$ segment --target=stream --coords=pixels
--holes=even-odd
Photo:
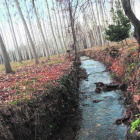
[[[88,58],[84,56],[80,58],[81,60],[81,68],[86,69],[87,74],[89,74],[88,78],[80,82],[80,88],[79,86],[80,96],[80,100],[79,107],[81,111],[82,109],[82,122],[79,130],[77,133],[76,140],[125,140],[125,136],[127,131],[127,127],[123,124],[119,125],[116,125],[115,122],[117,119],[122,118],[125,114],[126,109],[124,105],[124,100],[119,97],[123,97],[122,91],[120,90],[105,92],[102,91],[99,95],[95,91],[96,86],[94,83],[96,82],[111,83],[112,81],[111,77],[109,73],[110,72],[102,72],[105,70],[105,66],[101,63]],[[94,104],[93,100],[101,100],[101,102],[95,103]]]

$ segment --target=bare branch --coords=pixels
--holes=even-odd
[[[77,0],[76,6],[75,9],[73,16],[75,19],[75,16],[77,8],[79,1]]]

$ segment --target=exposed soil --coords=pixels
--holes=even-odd
[[[53,87],[48,87],[46,92],[43,94],[25,102],[24,103],[18,102],[17,105],[9,106],[5,106],[1,107],[0,112],[1,125],[0,130],[0,140],[46,140],[44,139],[51,140],[73,140],[76,134],[76,130],[77,130],[79,126],[77,120],[77,117],[81,116],[79,110],[77,113],[78,107],[79,94],[78,91],[78,83],[79,79],[84,78],[86,77],[86,75],[85,71],[81,70],[82,69],[79,70],[79,62],[74,62],[74,65],[73,65],[71,70],[70,70],[69,74],[65,75],[60,79],[59,78],[59,82],[58,86],[51,88]],[[80,72],[79,78],[78,77],[78,71],[81,71]],[[78,118],[79,121],[81,119],[79,118]]]

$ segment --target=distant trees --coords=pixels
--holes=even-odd
[[[72,2],[69,0],[68,3],[69,15],[70,19],[70,23],[73,37],[73,42],[75,43],[73,43],[75,54],[75,60],[77,57],[77,48],[76,44],[77,40],[74,26],[75,26],[75,16],[77,8],[79,1],[80,0],[77,0],[76,4],[75,9],[72,9]],[[73,13],[73,11],[74,11],[74,12]]]
[[[41,24],[40,23],[38,15],[36,9],[34,2],[32,0],[33,8],[35,13],[36,19],[38,26],[40,32],[43,39],[43,43],[44,43],[47,51],[47,55],[48,61],[50,58],[49,50],[47,49],[49,49],[46,41],[45,38],[42,28]]]
[[[106,39],[110,41],[118,42],[123,40],[129,37],[129,33],[131,28],[130,20],[126,17],[125,16],[123,13],[122,9],[121,8],[120,2],[118,1],[115,2],[116,7],[115,5],[116,10],[115,11],[113,7],[111,8],[111,12],[112,16],[113,24],[109,25],[107,29],[105,29]]]
[[[35,59],[35,63],[38,64],[39,62],[38,58],[43,57],[48,57],[53,54],[58,54],[59,57],[61,53],[63,53],[70,49],[74,50],[75,56],[76,56],[79,50],[96,46],[105,46],[107,41],[105,40],[105,36],[104,29],[108,27],[109,21],[109,13],[107,9],[109,2],[101,0],[64,0],[28,0],[30,1],[24,0],[20,1],[18,0],[2,0],[1,18],[0,28],[2,29],[1,34],[5,47],[7,50],[11,62],[17,61],[21,62],[22,60]],[[108,35],[106,35],[106,39],[113,41],[119,41],[128,37],[129,36],[130,22],[133,19],[128,20],[122,13],[122,9],[120,10],[118,6],[115,10],[119,9],[118,12],[116,11],[114,24],[110,25],[106,31]],[[140,22],[135,18],[133,24],[136,29],[135,32],[135,36],[137,40],[140,38],[139,32],[140,28],[138,25]],[[0,52],[0,64],[4,62],[2,56],[2,52]],[[122,0],[126,9],[126,0]],[[129,5],[130,0],[128,0],[127,8]],[[129,12],[125,12],[128,14],[133,15]],[[130,10],[130,6],[126,11]],[[118,1],[116,0],[109,0],[112,1]]]
[[[17,40],[16,38],[14,29],[12,20],[11,16],[8,5],[7,4],[7,0],[5,0],[6,7],[9,18],[10,24],[8,25],[12,25],[10,27],[12,31],[12,36],[13,40],[16,50],[16,55],[19,63],[21,63],[21,57],[19,51]]]
[[[60,53],[64,53],[74,42],[78,48],[73,47],[79,50],[84,48],[85,45],[87,48],[95,46],[104,46],[105,41],[104,36],[103,29],[105,25],[105,15],[104,8],[105,6],[102,0],[97,0],[93,2],[92,0],[85,0],[81,1],[77,0],[74,1],[70,0],[51,0],[53,1],[46,0],[42,0],[38,1],[30,0],[29,1],[25,0],[21,1],[17,0],[2,0],[4,7],[4,15],[2,12],[1,14],[3,18],[0,20],[3,20],[0,25],[2,29],[2,35],[4,39],[5,46],[11,49],[8,49],[9,56],[11,61],[17,61],[30,59],[31,61],[34,57],[37,64],[37,57],[44,57],[48,56],[48,59],[51,54],[56,54],[60,55]],[[70,4],[72,13],[70,16],[69,5]],[[81,18],[85,22],[81,23]],[[94,8],[98,9],[95,12]],[[73,40],[76,36],[76,41]],[[7,28],[7,24],[8,22],[8,30]],[[6,24],[4,19],[6,19]],[[75,35],[72,34],[75,32]],[[42,6],[42,8],[38,7]],[[74,26],[72,25],[74,22]],[[4,24],[4,28],[2,27]]]
[[[18,0],[14,0],[16,4],[18,11],[22,20],[23,24],[28,36],[30,43],[32,48],[35,61],[36,65],[37,64],[39,63],[38,56],[36,52],[36,50],[32,39],[27,25],[22,12],[19,4]]]
[[[44,0],[46,1],[48,15],[49,16],[49,20],[51,28],[51,29],[55,43],[55,45],[57,52],[58,58],[60,55],[60,53],[58,47],[58,43],[57,43],[55,34],[52,21],[50,14],[50,8],[49,10],[48,0]]]
[[[60,47],[63,53],[64,51],[66,54],[66,47],[63,48],[64,44],[63,46],[62,40],[60,35],[60,31],[58,26],[58,22],[56,12],[54,7],[54,3],[53,0],[52,0],[53,8],[52,10],[54,11],[54,15],[56,23],[56,28],[59,40],[60,44]],[[61,18],[60,21],[61,22]],[[60,24],[61,24],[62,23],[60,23]]]

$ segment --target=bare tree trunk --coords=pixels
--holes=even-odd
[[[56,14],[54,7],[54,2],[52,0],[53,6],[54,15],[56,22],[56,31],[57,29],[58,36],[60,43],[62,52],[64,52],[63,50],[63,46],[60,34],[58,26],[58,22]],[[66,54],[66,49],[64,47],[65,51]]]
[[[49,47],[49,41],[48,41],[48,29],[46,27],[44,22],[44,20],[42,20],[43,28],[44,28],[44,34],[45,34],[46,40]],[[49,48],[49,53],[50,55],[52,54],[50,53],[50,48]],[[50,47],[51,47],[51,46]]]
[[[34,36],[33,27],[32,29],[31,19],[29,15],[29,12],[27,7],[26,0],[24,0],[26,9],[28,16],[30,29],[31,33],[34,43],[35,47],[36,45],[36,41]]]
[[[77,43],[76,36],[74,26],[74,18],[72,14],[72,6],[70,0],[69,1],[69,9],[70,19],[72,32],[74,44],[72,45],[74,45],[75,55],[75,61],[77,57],[77,52],[76,41]],[[78,0],[77,0],[77,4],[78,2]]]
[[[39,43],[39,39],[41,43],[42,42],[42,38],[41,38],[39,30],[37,26],[35,24],[34,27],[32,23],[32,27],[35,29],[33,31],[35,35],[39,35],[37,36],[35,36],[36,45],[36,49],[38,53],[38,57],[40,58],[41,57],[41,53]]]
[[[99,29],[101,40],[103,46],[105,46],[103,36],[102,34],[100,21],[98,9],[97,2],[97,0],[95,0],[96,2],[96,8],[98,21],[99,25]]]
[[[9,59],[9,57],[6,50],[5,46],[3,42],[1,34],[0,35],[0,45],[3,57],[4,61],[5,69],[6,73],[11,73],[12,71]]]
[[[16,55],[19,63],[22,63],[19,51],[18,46],[17,39],[16,38],[14,29],[12,20],[9,10],[7,3],[7,1],[5,0],[6,7],[10,21],[11,25],[12,32],[13,36],[12,34],[14,45],[15,43],[16,51]]]
[[[1,23],[3,31],[1,29],[1,34],[3,41],[5,45],[6,46],[10,46],[12,43],[13,42],[9,42],[12,40],[8,39],[6,31],[4,29],[3,23],[1,19]],[[8,45],[6,45],[6,44],[7,44]]]
[[[64,31],[65,40],[67,40],[67,41],[65,42],[67,47],[68,47],[69,41],[68,40],[71,40],[71,35],[70,35],[70,38],[68,38],[68,36],[67,36],[66,26],[68,25],[68,26],[70,26],[68,25],[69,23],[68,23],[68,18],[67,18],[66,10],[65,11],[63,11],[62,3],[60,7],[61,7],[61,13],[62,13],[62,23],[63,23],[64,30],[63,31]],[[65,12],[65,13],[64,12]],[[67,49],[68,49],[68,48]]]
[[[90,41],[93,48],[94,45],[97,45],[97,40],[94,38],[96,38],[96,34],[94,30],[94,28],[92,16],[91,17],[91,19],[89,23],[90,25],[90,35],[89,33],[90,37]],[[92,15],[90,1],[88,4],[88,13],[90,13]],[[92,21],[92,22],[91,23],[91,21]],[[92,36],[91,37],[91,35],[92,35]]]
[[[65,53],[67,49],[66,44],[64,37],[64,31],[63,33],[62,23],[59,10],[58,7],[58,6],[57,4],[58,15],[60,23],[62,36],[63,41],[65,50]]]
[[[105,30],[106,25],[105,24],[105,20],[102,6],[101,0],[99,0],[100,8],[100,14],[101,12],[100,16],[101,14],[101,18],[103,29],[101,30]],[[102,34],[104,45],[105,47],[105,34],[104,33]]]
[[[62,16],[66,18],[64,19],[63,17],[64,21],[64,26],[66,30],[66,28],[67,26],[69,31],[69,28],[70,24],[69,26],[70,22],[69,24],[69,18],[65,9],[64,11],[65,13],[62,12]],[[70,28],[69,35],[69,39],[68,36],[67,39],[67,40],[70,39],[69,40],[70,44],[72,40],[73,42],[73,37],[71,32],[72,32]],[[62,10],[63,10],[62,7],[63,8],[61,4],[61,9]],[[66,33],[66,37],[67,35]],[[64,16],[64,14],[65,14],[65,15]],[[66,22],[65,23],[65,21],[66,21]]]
[[[34,3],[32,3],[33,5],[34,10],[37,22],[38,26],[39,29],[44,43],[47,50],[47,58],[49,61],[50,57],[50,56],[47,43],[46,42],[44,34],[42,30],[42,28],[38,17],[36,9]]]
[[[27,46],[28,51],[29,55],[29,58],[32,62],[32,54],[29,42],[27,34],[25,30],[24,29],[25,35]]]
[[[138,41],[138,42],[140,46],[140,22],[136,17],[133,12],[131,8],[130,1],[131,0],[121,0],[123,7],[124,10],[127,17],[128,17],[135,28],[134,32],[134,36],[137,41]]]
[[[101,0],[98,0],[100,5],[100,10],[101,14],[102,24],[105,30],[105,20],[103,10]]]
[[[84,11],[83,16],[84,22],[85,32],[85,36],[88,48],[92,47],[91,46],[91,44],[89,36],[89,32],[90,28],[88,23],[87,20],[85,13]]]
[[[20,28],[18,24],[15,25],[17,25],[18,33],[21,43],[22,44],[20,44],[22,48],[21,49],[23,50],[20,50],[21,55],[23,59],[21,60],[27,60],[27,54],[26,47],[25,45],[24,47],[24,43],[21,33]],[[23,48],[25,47],[25,49]]]
[[[63,52],[67,53],[66,52],[66,45],[65,47],[64,42],[62,44],[63,39],[63,35],[61,39],[60,31],[59,30],[57,17],[56,12],[54,6],[54,2],[53,4],[53,9],[56,22],[56,27],[58,34],[59,39],[62,51]],[[60,29],[62,29],[61,20],[60,18],[60,24],[61,28]],[[57,6],[57,8],[58,8],[58,7]],[[58,13],[59,15],[59,12]],[[63,49],[64,49],[64,50],[63,51]]]
[[[32,47],[33,52],[35,60],[35,63],[38,64],[39,63],[38,58],[38,56],[36,52],[35,47],[33,42],[28,28],[26,22],[24,18],[20,7],[19,4],[18,0],[14,0],[16,4],[18,11],[22,20],[24,26],[29,38],[30,43]]]
[[[93,21],[93,31],[95,34],[95,40],[97,44],[97,46],[100,46],[101,44],[99,34],[97,27],[98,27],[97,23],[97,19],[96,19],[93,7],[91,4],[91,1],[90,3],[90,7],[92,11]]]
[[[56,47],[58,57],[60,57],[60,55],[57,42],[56,39],[54,32],[51,18],[48,4],[48,0],[46,0],[47,9],[50,23],[51,28],[54,39]]]
[[[26,60],[27,58],[28,60],[27,55],[31,61],[32,60],[31,53],[30,45],[29,44],[27,35],[26,31],[22,28],[21,27],[22,31],[21,29],[22,33],[23,35],[24,33],[25,41],[26,55]],[[22,40],[23,43],[21,44],[24,44],[24,40]],[[20,37],[21,38],[22,38],[21,34]],[[20,31],[20,28],[19,29]]]

